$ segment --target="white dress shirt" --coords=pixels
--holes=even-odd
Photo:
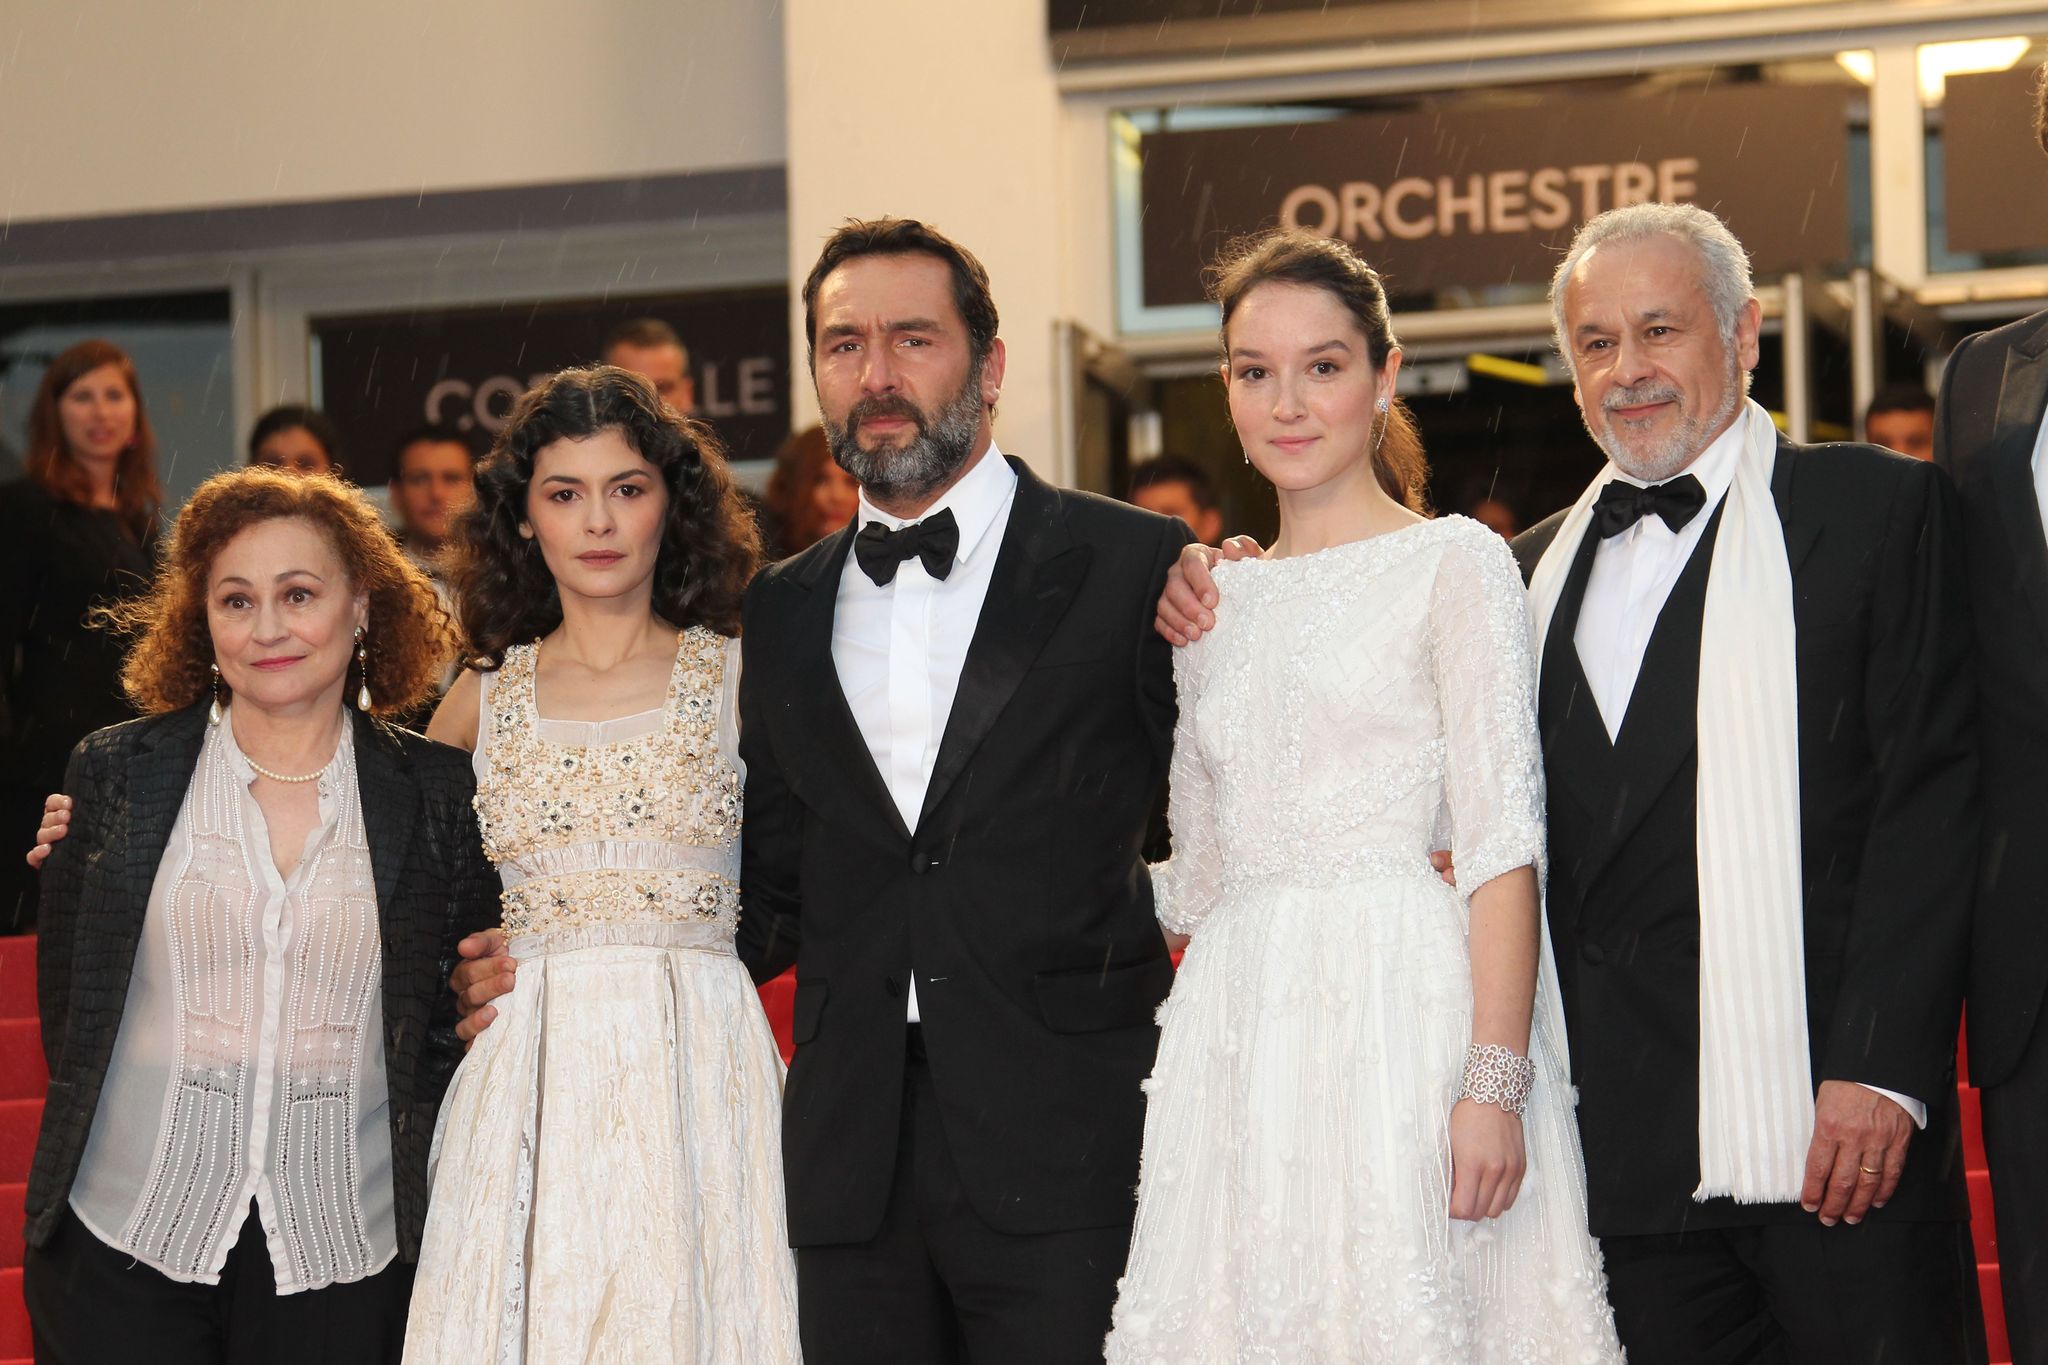
[[[951,573],[943,580],[931,578],[918,556],[904,561],[890,584],[877,586],[849,552],[838,589],[832,639],[833,663],[852,714],[906,827],[915,832],[968,649],[982,611],[1018,479],[993,442],[979,460],[916,521],[950,508],[958,526],[959,540]],[[913,523],[875,508],[861,492],[855,530],[877,521],[893,531]],[[908,1021],[919,1021],[914,973],[906,986]]]
[[[278,1294],[364,1279],[392,1263],[397,1247],[381,988],[382,942],[374,880],[359,798],[350,727],[345,718],[336,757],[317,783],[319,818],[290,877],[278,872],[262,812],[248,788],[257,776],[233,738],[233,707],[207,735],[153,885],[104,1088],[70,1195],[72,1211],[100,1241],[177,1281],[215,1284],[255,1201]]]
[[[1658,515],[1646,515],[1620,534],[1602,541],[1595,553],[1573,639],[1580,662],[1610,739],[1618,737],[1652,632],[1671,592],[1733,482],[1748,424],[1739,418],[1683,471],[1699,480],[1706,498],[1698,513],[1674,533]],[[1865,1086],[1899,1104],[1920,1128],[1926,1127],[1926,1109],[1923,1102],[1877,1086]],[[1616,468],[1615,479],[1640,487],[1649,486]],[[2036,450],[2037,483],[2042,456]]]
[[[2043,524],[2044,536],[2048,536],[2048,419],[2044,419],[2042,426],[2038,432],[2031,462],[2032,477],[2039,513]]]

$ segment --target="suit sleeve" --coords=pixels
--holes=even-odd
[[[1158,603],[1164,593],[1170,571],[1183,548],[1195,539],[1186,524],[1175,518],[1168,521],[1162,531],[1150,571],[1147,593],[1141,605],[1137,665],[1137,700],[1163,767],[1174,742],[1176,711],[1174,650],[1153,627]]]
[[[737,951],[758,985],[775,977],[795,962],[800,939],[801,865],[805,813],[786,781],[767,723],[766,683],[773,677],[758,651],[763,637],[754,627],[758,598],[773,586],[759,578],[749,591],[741,639],[742,662],[739,689],[740,734],[739,750],[746,775],[741,860],[742,907],[736,937]]]
[[[427,1046],[448,1059],[450,1072],[464,1049],[455,1031],[459,1018],[455,993],[447,986],[460,959],[456,947],[464,937],[498,926],[502,918],[499,875],[484,853],[474,802],[464,799],[451,803],[447,849],[454,866],[449,908],[440,944],[436,944],[437,978],[428,1024]]]
[[[1951,481],[1931,465],[1904,465],[1903,486],[1893,499],[1883,543],[1876,549],[1871,642],[1863,683],[1876,786],[1822,1078],[1850,1080],[1936,1103],[1948,1085],[1959,1024],[1979,831],[1974,669],[1957,506]]]
[[[104,851],[104,808],[115,797],[101,786],[101,760],[88,739],[74,750],[66,770],[63,790],[75,796],[72,822],[66,838],[55,845],[41,872],[37,943],[37,990],[42,1044],[49,1073],[56,1077],[63,1052],[74,966],[73,956],[83,893],[85,869]]]

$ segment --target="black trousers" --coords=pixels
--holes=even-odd
[[[801,1343],[806,1365],[1076,1365],[1101,1361],[1112,1306],[1131,1240],[1131,1224],[1030,1236],[1007,1235],[988,1226],[970,1206],[960,1183],[941,1124],[931,1076],[913,1025],[896,1167],[882,1229],[866,1243],[798,1248],[797,1257]]]
[[[1620,1339],[1634,1365],[1977,1365],[1983,1352],[1969,1321],[1975,1273],[1965,1226],[1953,1223],[1881,1223],[1824,1228],[1814,1218],[1794,1222],[1656,1236],[1615,1236],[1601,1239]]]
[[[24,1287],[37,1365],[108,1365],[115,1361],[164,1365],[398,1365],[415,1268],[399,1260],[367,1279],[279,1296],[262,1232],[253,1207],[215,1285],[178,1282],[103,1243],[69,1211],[45,1246],[26,1249]]]
[[[1984,1139],[1991,1177],[2004,1313],[2014,1365],[2048,1365],[2048,1167],[2043,1138],[2048,1132],[2048,1014],[2036,1018],[2034,1035],[2017,1071],[1999,1085],[1981,1091]]]

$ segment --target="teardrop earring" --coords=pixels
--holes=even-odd
[[[367,680],[367,662],[366,629],[359,625],[355,637],[358,645],[357,658],[361,679],[356,699],[358,709],[366,713],[371,710],[373,703]]]
[[[209,724],[218,726],[223,717],[223,709],[220,697],[221,674],[217,663],[209,663],[211,700],[208,715]]]

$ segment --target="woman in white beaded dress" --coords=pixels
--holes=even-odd
[[[1106,1352],[1110,1362],[1581,1362],[1619,1359],[1597,1248],[1586,1231],[1584,1184],[1553,986],[1539,986],[1543,790],[1534,714],[1534,672],[1522,583],[1503,541],[1475,521],[1421,515],[1425,463],[1411,420],[1393,397],[1400,360],[1379,278],[1340,242],[1277,232],[1241,245],[1215,272],[1230,411],[1247,458],[1278,490],[1282,529],[1265,557],[1215,567],[1229,611],[1176,661],[1180,709],[1171,772],[1170,818],[1177,856],[1154,871],[1161,923],[1192,938],[1168,1003],[1150,1093],[1136,1232]],[[1455,890],[1430,867],[1431,850],[1453,851]]]
[[[780,1365],[800,1359],[779,1158],[780,1059],[748,974],[734,955],[742,777],[736,743],[737,621],[758,541],[714,437],[665,406],[644,379],[611,367],[563,372],[524,397],[478,476],[476,505],[459,532],[454,574],[465,634],[488,668],[462,676],[435,715],[429,735],[474,751],[484,848],[499,868],[515,989],[500,999],[449,1090],[435,1144],[430,1205],[405,1350],[407,1362],[690,1362],[694,1365]]]

